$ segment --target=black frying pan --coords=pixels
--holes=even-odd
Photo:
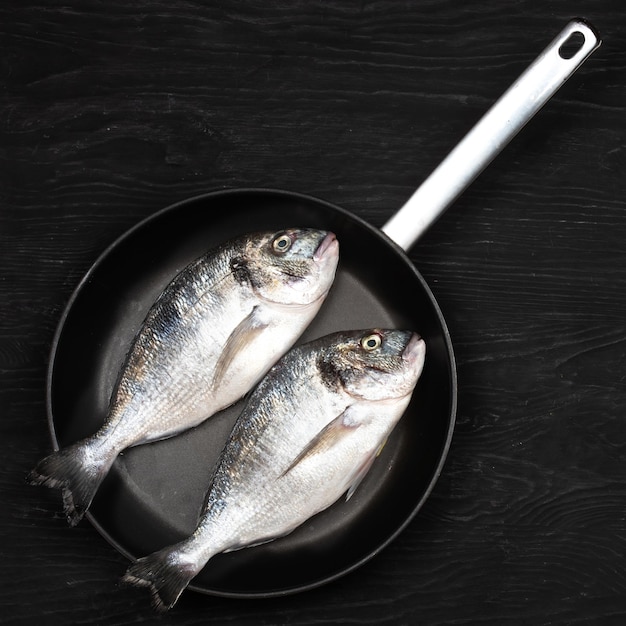
[[[256,189],[218,191],[175,204],[136,226],[105,251],[78,286],[65,311],[55,337],[48,379],[48,416],[55,450],[95,432],[105,417],[112,389],[129,345],[157,295],[182,268],[210,248],[243,232],[298,226],[333,230],[340,241],[340,265],[331,294],[303,340],[338,330],[379,326],[415,329],[427,343],[427,363],[412,402],[374,466],[349,502],[342,501],[310,520],[287,537],[256,547],[214,557],[193,582],[192,589],[218,595],[245,597],[281,595],[317,586],[352,570],[380,551],[409,523],[431,491],[441,471],[451,441],[456,411],[456,376],[453,349],[443,316],[427,284],[405,255],[405,251],[599,44],[594,32],[580,20],[572,22],[497,103],[381,231],[339,207],[305,195],[276,190]],[[179,540],[194,530],[212,467],[242,406],[240,402],[194,429],[168,440],[127,450],[119,457],[99,491],[87,516],[102,535],[131,560]],[[570,59],[564,59],[565,42],[582,35]]]

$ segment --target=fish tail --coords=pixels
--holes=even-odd
[[[183,558],[179,545],[165,548],[145,557],[139,559],[129,567],[121,582],[139,587],[146,587],[150,589],[154,608],[160,612],[165,612],[173,607],[182,593],[198,572],[201,567]]]
[[[29,474],[27,480],[34,485],[41,485],[62,490],[62,495],[65,515],[69,524],[73,527],[80,522],[90,505],[100,484],[108,472],[116,454],[107,453],[104,457],[99,446],[97,454],[94,438],[79,442],[55,452],[41,460]]]

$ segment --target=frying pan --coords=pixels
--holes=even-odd
[[[101,255],[75,290],[63,314],[53,344],[47,387],[47,410],[53,445],[56,450],[96,431],[104,419],[112,390],[128,347],[149,308],[163,288],[186,265],[212,247],[243,232],[297,225],[334,230],[341,245],[341,258],[335,284],[320,314],[302,337],[302,341],[341,329],[388,327],[415,329],[427,341],[427,362],[412,402],[371,470],[350,501],[340,501],[286,537],[264,545],[214,557],[189,588],[215,595],[242,597],[277,596],[315,587],[345,574],[370,559],[395,538],[417,513],[439,477],[452,437],[457,404],[456,375],[453,349],[443,315],[427,284],[404,253],[601,43],[591,27],[582,20],[571,21],[520,78],[514,83],[381,231],[345,210],[326,201],[293,192],[264,189],[223,190],[192,198],[164,209],[127,232]],[[101,534],[131,560],[179,540],[194,530],[212,468],[242,406],[241,401],[194,429],[171,439],[127,450],[116,461],[86,516]]]

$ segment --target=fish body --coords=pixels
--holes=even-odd
[[[190,264],[167,286],[150,310],[132,344],[112,395],[109,411],[103,426],[93,436],[52,454],[41,461],[30,475],[31,482],[62,489],[66,515],[71,524],[77,523],[87,509],[100,483],[118,454],[125,448],[169,437],[194,426],[241,398],[295,342],[316,315],[333,282],[338,260],[338,244],[333,233],[310,229],[289,229],[274,233],[261,233],[239,237],[208,253]]]
[[[190,537],[175,545],[138,560],[123,577],[126,582],[151,588],[157,608],[166,609],[172,606],[190,581],[214,555],[270,541],[289,533],[309,518],[333,504],[346,492],[349,498],[369,469],[410,400],[424,363],[426,345],[416,334],[408,331],[372,330],[336,333],[292,349],[270,371],[255,390],[237,421],[217,465],[197,529]]]

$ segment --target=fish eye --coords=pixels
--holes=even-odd
[[[278,253],[283,253],[287,251],[291,247],[292,243],[292,239],[286,234],[281,234],[274,239],[272,243],[273,250]]]
[[[373,333],[362,338],[360,343],[362,348],[367,351],[373,351],[379,348],[382,342],[382,339],[380,335],[376,333]]]

